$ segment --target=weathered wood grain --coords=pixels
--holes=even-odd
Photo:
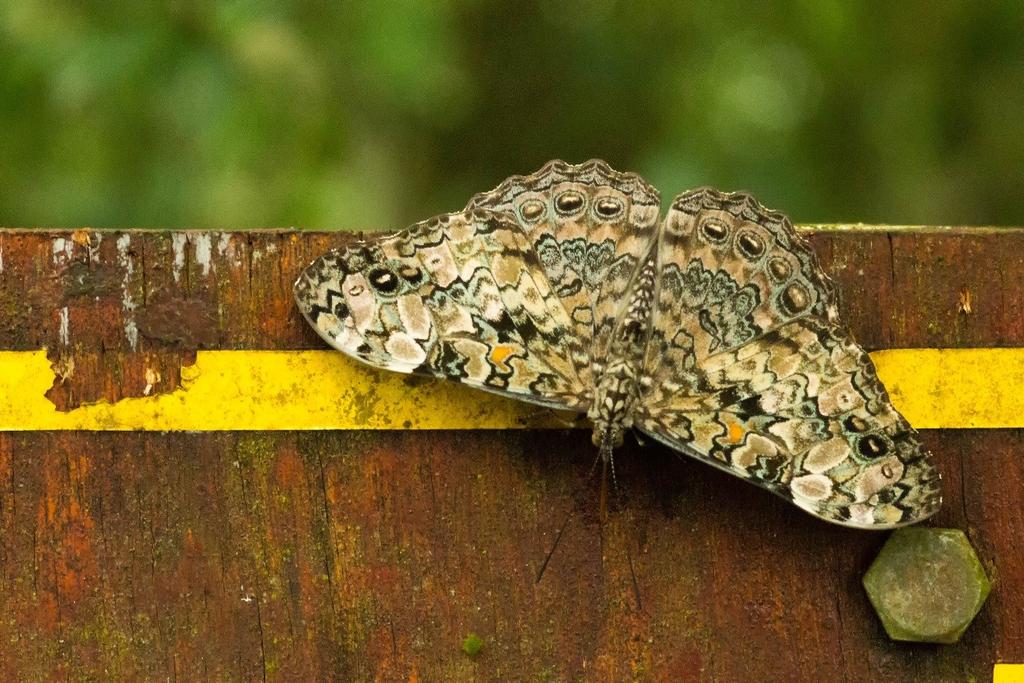
[[[0,675],[1,679],[484,680],[986,680],[995,661],[1024,661],[1023,434],[1020,430],[925,432],[944,477],[945,506],[933,524],[965,529],[995,582],[990,600],[958,645],[942,647],[890,643],[872,611],[858,581],[886,536],[830,526],[751,486],[659,447],[628,444],[617,459],[626,504],[602,527],[595,518],[595,491],[582,483],[594,453],[579,432],[0,433]],[[76,368],[51,391],[57,405],[142,395],[147,367],[161,366],[166,391],[196,348],[318,349],[319,345],[291,305],[290,283],[301,264],[348,235],[273,232],[188,234],[0,231],[0,349],[49,349],[55,365]],[[813,241],[845,293],[844,311],[857,337],[869,347],[1024,346],[1024,232],[998,233],[821,233]],[[563,520],[574,514],[542,582],[533,579]],[[470,660],[458,647],[470,631],[485,639],[482,655]],[[637,607],[627,557],[632,557],[643,608]],[[972,292],[972,313],[959,310],[963,291]]]
[[[163,351],[170,348],[275,349],[321,348],[319,337],[301,322],[291,297],[291,283],[299,269],[326,249],[356,239],[351,233],[306,233],[294,231],[214,232],[207,233],[44,231],[0,230],[0,348],[7,350],[61,349],[60,314],[67,307],[71,346],[80,351]],[[978,233],[849,231],[816,233],[810,236],[825,268],[840,285],[847,320],[859,341],[868,349],[900,347],[1015,346],[1024,345],[1024,315],[1019,304],[1024,273],[1024,229]],[[971,292],[972,313],[960,312],[960,295]],[[137,336],[125,332],[134,326]]]

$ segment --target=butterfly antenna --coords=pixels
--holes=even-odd
[[[607,503],[608,483],[608,460],[602,458],[602,472],[599,499],[599,519],[603,527],[608,519]]]
[[[611,476],[616,502],[621,509],[622,506],[620,489],[618,488],[616,473],[614,462],[614,455],[613,450],[609,447],[607,462],[610,466]]]
[[[535,583],[539,583],[543,576],[550,561],[558,546],[562,536],[566,528],[574,513],[573,509],[571,506],[558,532],[551,548],[547,554],[538,572]],[[574,498],[581,488],[587,485],[592,478],[596,470],[597,462],[601,457],[600,453],[595,458],[584,482],[577,487],[572,496]]]
[[[637,603],[638,610],[643,612],[643,606],[631,551],[630,545],[627,541],[626,548],[626,555],[630,571],[632,586]],[[616,503],[620,510],[624,509],[621,492],[618,486],[615,469],[613,451],[609,447],[608,454],[607,463],[610,467],[613,487]]]

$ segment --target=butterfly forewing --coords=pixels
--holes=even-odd
[[[510,217],[481,209],[433,218],[385,239],[331,251],[312,263],[296,281],[295,293],[300,309],[319,334],[332,346],[365,363],[390,370],[436,376],[548,406],[586,411],[581,399],[587,391],[569,358],[570,320],[558,297],[552,294],[546,276],[521,228]]]
[[[924,453],[913,429],[892,406],[868,356],[839,322],[836,292],[809,248],[783,216],[767,210],[747,195],[726,195],[713,190],[699,190],[678,196],[668,213],[658,242],[656,299],[635,424],[660,441],[778,493],[819,517],[850,526],[887,527],[911,523],[933,514],[939,507],[938,475]]]
[[[588,385],[588,400],[598,374],[605,365],[612,331],[617,317],[623,308],[628,289],[640,262],[650,251],[656,239],[660,199],[658,192],[637,175],[617,172],[601,161],[592,160],[576,166],[555,160],[530,176],[513,176],[491,191],[475,196],[468,205],[508,213],[520,223],[533,246],[549,280],[552,291],[560,298],[571,319],[572,341],[579,343],[572,358],[579,374]]]

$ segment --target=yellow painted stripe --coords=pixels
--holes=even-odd
[[[1024,664],[997,663],[994,667],[993,676],[993,683],[1024,683]]]
[[[899,349],[879,351],[871,354],[881,379],[888,389],[894,404],[914,426],[920,429],[941,428],[1024,428],[1024,348],[975,348],[971,349]]]
[[[368,429],[496,429],[566,425],[566,416],[554,416],[534,406],[473,390],[453,382],[415,378],[367,368],[334,351],[198,351],[195,365],[182,368],[182,386],[170,393],[89,404],[63,413],[44,396],[55,378],[44,350],[23,352],[0,351],[0,430],[148,430],[161,431]],[[991,428],[1024,426],[1024,349],[904,349],[875,352],[872,357],[898,408],[917,428]]]

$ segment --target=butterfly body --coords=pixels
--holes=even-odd
[[[642,371],[643,357],[649,335],[655,283],[655,265],[653,260],[648,260],[640,271],[631,297],[622,317],[614,328],[607,364],[600,367],[593,401],[587,413],[594,425],[593,441],[607,458],[612,448],[621,446],[624,431],[633,428],[633,412],[640,397],[639,383]]]
[[[296,281],[296,299],[305,317],[329,344],[363,362],[386,369],[442,377],[537,404],[585,413],[594,424],[593,440],[606,458],[628,429],[636,429],[669,447],[766,488],[827,521],[864,528],[892,528],[925,519],[940,507],[939,477],[911,426],[894,410],[869,358],[840,323],[837,292],[811,250],[784,216],[766,209],[750,197],[703,188],[679,194],[659,223],[659,194],[637,175],[616,172],[601,161],[574,166],[554,161],[532,175],[511,177],[493,190],[473,197],[463,212],[436,217],[386,238],[329,252],[309,266]]]

